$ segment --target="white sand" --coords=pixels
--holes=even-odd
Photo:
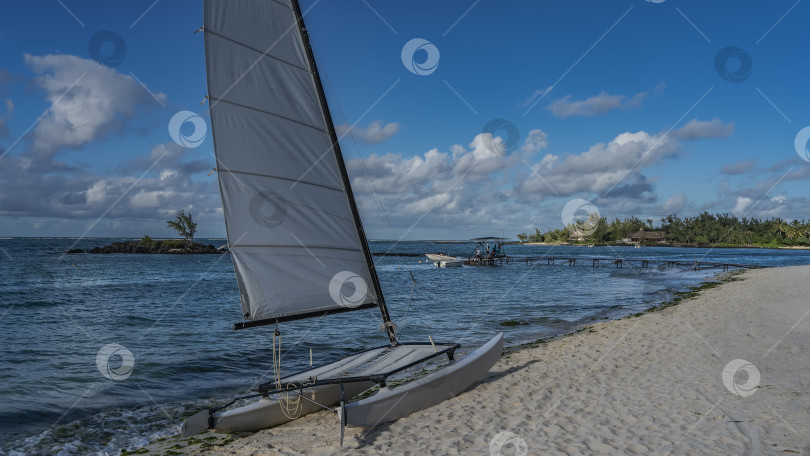
[[[756,455],[810,454],[810,315],[810,266],[746,271],[744,279],[701,292],[701,296],[663,310],[638,317],[592,325],[591,329],[546,344],[505,355],[484,380],[460,396],[395,422],[368,430],[348,428],[344,448],[338,446],[338,422],[335,415],[325,412],[307,416],[283,426],[238,438],[230,444],[202,451],[196,444],[182,450],[187,453],[213,455],[302,454],[411,454],[416,455],[491,454],[492,439],[498,434],[512,441],[503,447],[502,454],[585,455],[599,454]],[[735,395],[724,386],[722,375],[725,365],[736,358],[752,362],[762,377],[750,396]],[[745,387],[746,374],[738,374],[735,382]]]

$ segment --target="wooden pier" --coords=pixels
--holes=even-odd
[[[647,268],[651,265],[662,265],[667,268],[674,267],[688,267],[696,271],[706,269],[720,268],[724,271],[731,269],[753,269],[759,266],[753,265],[691,260],[651,259],[583,257],[563,257],[551,256],[529,257],[502,256],[496,257],[473,257],[468,258],[463,264],[473,266],[493,266],[507,264],[523,264],[530,265],[534,264],[557,265],[603,267],[623,268],[624,266],[633,267]]]

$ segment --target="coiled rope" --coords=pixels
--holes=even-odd
[[[286,417],[291,420],[296,419],[301,416],[303,409],[302,397],[305,393],[304,389],[295,389],[298,385],[293,382],[289,382],[285,385],[287,389],[294,389],[293,391],[280,391],[277,396],[280,408]],[[277,390],[282,390],[281,373],[281,334],[278,326],[273,335],[273,364],[274,378]],[[302,387],[313,383],[318,379],[311,377],[306,380],[301,382]],[[316,400],[314,388],[311,392],[311,402]],[[278,343],[275,342],[278,338]]]

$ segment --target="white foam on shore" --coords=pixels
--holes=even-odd
[[[133,451],[146,446],[162,438],[168,438],[179,434],[179,425],[186,410],[183,406],[156,405],[127,409],[108,409],[85,418],[59,425],[54,428],[45,430],[38,434],[21,439],[14,443],[6,450],[8,455],[42,455],[75,456],[90,454],[100,456],[118,456],[122,450]],[[0,455],[6,454],[0,447]]]

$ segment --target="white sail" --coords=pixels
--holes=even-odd
[[[329,120],[322,103],[293,6],[286,0],[205,0],[205,46],[210,110],[218,174],[230,249],[241,294],[243,314],[246,320],[264,320],[329,311],[351,309],[378,302],[376,278],[369,262],[365,238],[346,188],[345,167],[331,145]]]

